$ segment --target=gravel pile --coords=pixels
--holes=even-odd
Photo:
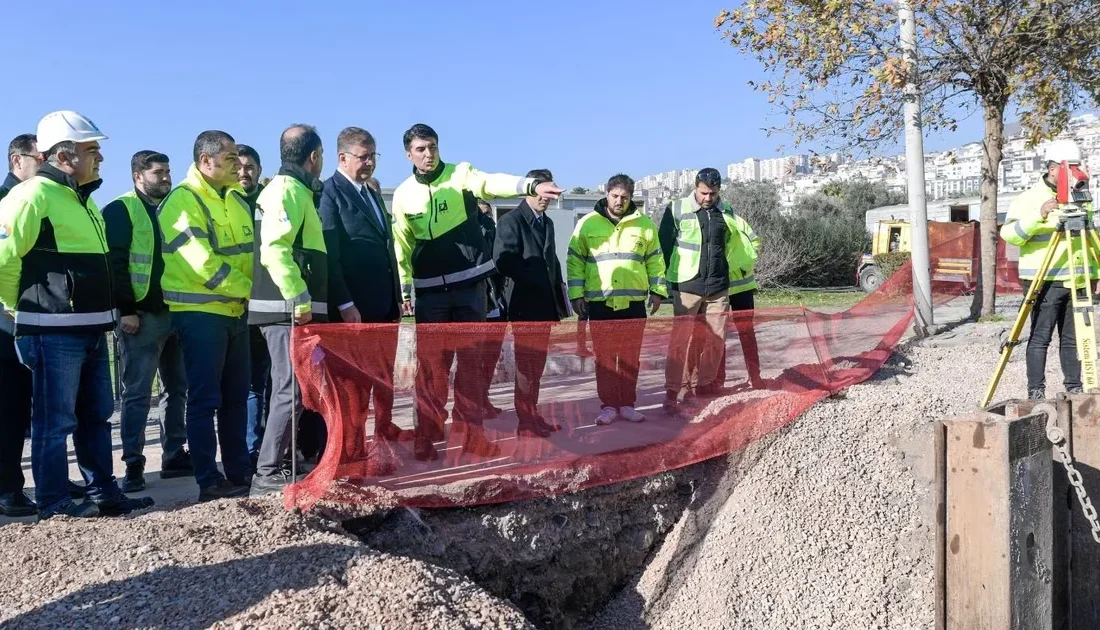
[[[966,325],[933,342],[941,347],[911,347],[898,354],[873,379],[811,409],[786,430],[755,445],[758,457],[752,465],[729,468],[739,477],[711,496],[701,496],[694,509],[681,519],[641,576],[616,596],[592,624],[593,629],[831,628],[912,629],[933,628],[933,556],[934,542],[932,420],[975,410],[998,355],[998,333],[1005,325]],[[1015,353],[994,400],[1023,395],[1025,387],[1022,345]],[[1049,357],[1048,394],[1061,391],[1056,354]]]
[[[10,525],[0,529],[0,626],[7,628],[227,628],[361,628],[369,630],[416,628],[476,629],[487,628],[533,628],[518,610],[455,573],[418,561],[375,552],[323,520],[286,513],[275,501],[225,501],[194,506],[173,512],[157,512],[126,519],[81,521],[56,518],[36,526]]]

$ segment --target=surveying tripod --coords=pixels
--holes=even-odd
[[[1057,230],[1053,232],[1043,260],[1030,285],[1007,340],[1002,345],[1001,355],[988,388],[980,404],[981,409],[987,407],[990,403],[1013,350],[1019,343],[1020,336],[1046,278],[1060,243],[1064,240],[1068,244],[1067,269],[1070,278],[1063,283],[1070,289],[1078,359],[1081,363],[1083,391],[1089,392],[1100,387],[1096,343],[1096,325],[1093,307],[1096,303],[1096,296],[1093,291],[1092,263],[1100,264],[1100,237],[1088,220],[1087,215],[1076,203],[1064,207],[1070,211],[1059,215]]]

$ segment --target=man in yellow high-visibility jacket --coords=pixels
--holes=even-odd
[[[120,429],[122,444],[122,459],[127,468],[122,487],[124,492],[140,491],[145,487],[144,474],[146,459],[143,453],[154,377],[159,372],[161,385],[167,395],[160,422],[162,453],[160,478],[189,477],[194,471],[189,454],[185,451],[186,429],[184,416],[187,385],[179,342],[171,327],[171,317],[164,300],[161,284],[164,266],[156,209],[172,188],[169,158],[160,152],[141,150],[131,158],[131,168],[134,188],[102,208],[109,254],[115,278],[114,291],[121,318],[117,336],[120,345],[121,371],[121,406]]]
[[[1045,399],[1045,372],[1047,353],[1055,328],[1059,328],[1060,338],[1059,352],[1066,392],[1078,393],[1082,391],[1081,367],[1077,357],[1074,319],[1070,289],[1064,285],[1070,278],[1068,246],[1065,241],[1060,243],[1045,278],[1035,277],[1058,225],[1056,188],[1063,161],[1078,167],[1082,164],[1081,150],[1074,140],[1062,139],[1050,143],[1045,151],[1047,170],[1042,179],[1012,202],[1000,232],[1002,238],[1020,248],[1019,273],[1026,293],[1033,282],[1042,282],[1031,315],[1031,331],[1027,343],[1026,358],[1028,399]],[[1083,261],[1077,260],[1078,273],[1084,273]],[[1093,279],[1098,270],[1089,260]],[[1092,220],[1090,205],[1087,210],[1090,224]]]
[[[193,150],[193,162],[183,182],[162,202],[158,217],[161,229],[164,264],[162,287],[183,352],[188,389],[186,416],[188,442],[202,501],[247,495],[251,480],[252,468],[246,444],[247,400],[250,382],[248,329],[245,315],[252,286],[253,262],[253,220],[237,178],[239,165],[235,140],[223,131],[205,131],[197,137]],[[218,470],[215,461],[219,443],[225,475]],[[213,416],[218,415],[217,433]]]
[[[253,498],[282,491],[291,480],[291,471],[282,462],[298,455],[290,452],[292,429],[303,416],[304,410],[290,352],[292,325],[328,321],[328,275],[327,252],[317,207],[322,188],[319,178],[323,165],[323,143],[315,128],[307,125],[295,125],[284,131],[280,139],[281,168],[256,201],[255,230],[259,242],[254,262],[255,274],[249,309],[249,323],[260,327],[271,358],[271,378],[270,409],[250,493]]]
[[[466,162],[446,163],[439,158],[438,134],[428,125],[418,124],[406,131],[403,139],[407,157],[413,165],[413,174],[394,191],[392,207],[396,256],[406,312],[413,309],[410,299],[415,289],[415,318],[418,325],[454,322],[485,322],[487,310],[486,279],[497,273],[492,257],[492,244],[486,242],[478,222],[478,198],[488,199],[540,195],[556,199],[562,192],[554,183],[503,174],[484,174]],[[422,461],[438,457],[432,440],[442,438],[450,367],[457,354],[454,419],[466,425],[464,451],[487,458],[500,452],[497,446],[487,441],[481,426],[485,411],[481,408],[488,385],[481,377],[482,344],[465,340],[456,347],[455,328],[439,327],[423,332],[418,328],[417,345],[418,358],[415,456]]]
[[[748,223],[720,199],[721,175],[715,168],[704,168],[696,175],[694,192],[686,198],[672,201],[665,209],[660,226],[660,239],[667,267],[667,279],[676,317],[671,338],[666,369],[666,398],[663,409],[669,414],[678,413],[678,395],[685,386],[689,386],[689,395],[710,396],[718,394],[724,382],[726,312],[734,295],[748,295],[748,305],[739,304],[741,310],[752,309],[751,292],[757,286],[754,274],[758,240]],[[751,382],[756,385],[759,378],[759,363],[754,336],[746,343],[747,330],[740,335]],[[694,391],[690,390],[693,368],[697,368]]]
[[[595,422],[600,425],[608,425],[618,418],[641,423],[646,417],[635,409],[641,346],[645,328],[647,297],[652,315],[668,295],[665,283],[665,267],[655,224],[633,204],[634,180],[620,173],[607,182],[607,196],[596,203],[595,210],[582,218],[575,227],[569,246],[567,260],[567,290],[575,312],[586,314],[591,324],[596,363],[597,391],[603,407]]]

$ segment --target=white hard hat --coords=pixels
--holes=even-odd
[[[39,152],[45,153],[61,142],[89,142],[102,140],[107,138],[91,120],[76,112],[67,110],[51,112],[41,119],[37,128],[37,148]]]
[[[1048,144],[1044,152],[1044,159],[1048,162],[1055,162],[1060,163],[1064,161],[1074,163],[1080,163],[1082,159],[1081,149],[1075,141],[1071,139],[1056,139]]]

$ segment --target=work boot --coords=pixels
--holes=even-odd
[[[138,492],[144,490],[146,486],[144,476],[144,464],[140,462],[127,463],[125,476],[120,487],[123,493]]]
[[[68,516],[76,518],[89,518],[101,516],[98,506],[93,502],[85,500],[79,503],[75,503],[70,501],[48,512],[39,511],[37,521],[42,522],[54,516]]]
[[[215,500],[246,497],[249,493],[249,486],[236,484],[226,479],[219,479],[216,484],[200,490],[199,499],[199,503]]]
[[[11,517],[22,517],[31,516],[37,514],[37,505],[21,490],[19,491],[0,495],[0,515]]]
[[[95,504],[98,508],[100,515],[109,517],[125,515],[137,510],[153,507],[155,503],[151,497],[138,497],[134,498],[128,497],[122,492],[109,497],[100,499],[89,499],[89,501]]]
[[[183,449],[180,453],[168,460],[162,460],[162,467],[160,473],[160,478],[165,479],[194,476],[194,469],[189,452]]]
[[[252,479],[251,485],[249,493],[249,498],[260,498],[276,494],[281,494],[287,486],[294,482],[302,480],[305,475],[298,475],[297,478],[292,477],[291,470],[284,469],[270,475],[264,475],[256,474]]]
[[[1066,392],[1070,394],[1083,394],[1083,386],[1074,386],[1072,387],[1067,387]]]
[[[1044,388],[1034,388],[1028,390],[1028,400],[1044,400],[1046,397]]]

